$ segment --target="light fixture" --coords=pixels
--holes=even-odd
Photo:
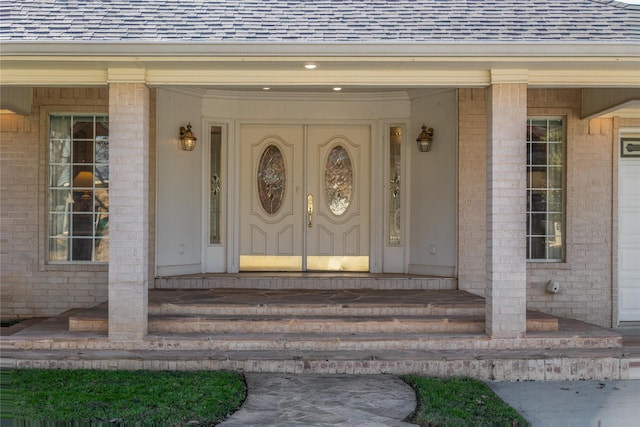
[[[430,151],[431,146],[432,142],[433,132],[433,128],[427,128],[425,124],[421,126],[422,131],[416,140],[418,148],[420,152],[426,152]]]
[[[315,68],[318,66],[314,63],[309,62],[311,63],[307,63],[303,66],[307,69],[310,70],[316,69]]]
[[[340,91],[343,89],[340,87],[334,87],[333,90],[336,91]]]
[[[179,148],[185,151],[193,151],[195,147],[197,139],[191,130],[190,121],[186,128],[184,127],[180,127],[180,131]]]
[[[80,200],[83,205],[88,205],[90,202],[92,197],[90,192],[93,187],[94,181],[94,177],[92,171],[80,171],[75,177],[73,181],[74,192],[82,192]]]

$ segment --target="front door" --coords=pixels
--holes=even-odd
[[[325,126],[321,125],[243,125],[240,129],[240,270],[296,271],[315,270],[338,271],[369,271],[370,149],[370,126],[358,125]]]

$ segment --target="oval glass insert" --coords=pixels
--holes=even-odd
[[[274,145],[269,145],[264,151],[258,164],[257,175],[257,185],[258,197],[264,210],[271,215],[277,213],[281,206],[284,198],[286,182],[286,170],[284,158],[279,148]]]
[[[325,167],[324,176],[324,188],[325,200],[332,213],[338,216],[342,215],[348,208],[351,201],[353,190],[353,172],[352,163],[348,152],[342,145],[338,145],[331,149],[328,155]]]

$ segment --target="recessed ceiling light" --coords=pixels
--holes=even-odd
[[[262,89],[266,91],[270,90],[270,87],[263,87]]]
[[[303,66],[307,69],[312,70],[316,68],[318,66],[314,63],[307,63]]]
[[[336,91],[340,91],[343,89],[340,87],[334,87],[333,90]]]

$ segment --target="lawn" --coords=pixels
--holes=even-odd
[[[424,427],[475,426],[529,426],[528,422],[517,412],[496,395],[487,385],[480,381],[467,378],[440,378],[409,375],[402,378],[416,391],[418,402],[418,407],[411,421]]]
[[[77,424],[146,425],[215,425],[239,408],[246,396],[246,386],[242,376],[238,373],[223,371],[186,372],[182,371],[111,371],[89,370],[33,370],[0,371],[0,418],[23,420],[29,425],[42,420],[47,425],[54,423]],[[485,384],[477,380],[456,378],[439,378],[410,375],[402,378],[417,391],[418,407],[411,421],[422,426],[524,426],[529,424],[518,413],[504,402]]]
[[[241,375],[233,372],[135,371],[63,370],[34,370],[5,371],[1,372],[2,386],[2,402],[1,418],[32,421],[61,422],[72,424],[109,423],[124,425],[214,425],[223,420],[240,406],[246,397],[246,386]]]

